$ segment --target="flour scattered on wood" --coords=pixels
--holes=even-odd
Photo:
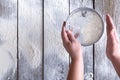
[[[30,64],[28,64],[31,68],[35,69],[40,66],[42,58],[41,60],[41,57],[42,53],[41,52],[42,50],[41,45],[42,39],[40,39],[42,35],[42,29],[41,25],[42,26],[40,21],[39,19],[38,21],[39,17],[43,17],[41,15],[41,9],[39,5],[41,2],[37,0],[33,1],[28,0],[24,1],[26,0],[21,0],[19,6],[20,4],[20,9],[19,7],[20,13],[19,12],[20,16],[19,14],[20,18],[20,27],[23,27],[19,29],[20,33],[19,31],[20,39],[20,50],[24,52],[22,53],[28,62]],[[23,10],[24,8],[24,12]]]
[[[5,50],[4,50],[0,48],[0,80],[2,80],[6,79],[7,76],[8,78],[12,76],[13,76],[15,67],[15,63],[13,58],[11,54]]]
[[[17,21],[16,17],[17,13],[16,15],[17,8],[16,6],[17,0],[0,0],[0,12],[1,10],[0,15],[0,80],[13,80],[13,78],[14,78],[16,74],[15,73],[17,65],[17,59],[16,54],[17,56],[17,49],[16,51],[17,45],[16,43],[17,39]]]

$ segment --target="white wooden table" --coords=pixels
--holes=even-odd
[[[68,70],[70,62],[70,58],[69,56],[62,45],[61,37],[60,32],[61,34],[61,27],[63,22],[67,17],[70,13],[73,10],[80,7],[87,7],[92,8],[99,12],[105,23],[105,14],[109,13],[112,17],[117,28],[118,34],[120,34],[120,5],[120,0],[0,0],[0,80],[66,80]],[[85,80],[119,80],[119,79],[111,63],[107,58],[105,54],[106,46],[106,30],[105,28],[104,34],[100,40],[95,44],[84,48],[83,54],[84,54],[85,76]]]

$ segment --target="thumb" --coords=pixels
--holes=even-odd
[[[71,42],[75,41],[75,38],[73,34],[69,29],[67,32],[68,37]]]

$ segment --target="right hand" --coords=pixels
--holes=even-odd
[[[113,23],[112,18],[108,15],[106,15],[107,29],[107,44],[106,51],[107,57],[111,60],[115,58],[118,59],[116,58],[120,58],[120,51],[119,46],[119,42],[117,34],[115,25]]]

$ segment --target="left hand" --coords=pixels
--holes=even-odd
[[[65,30],[66,22],[64,22],[62,28],[61,35],[63,43],[64,46],[67,51],[71,57],[72,60],[76,60],[81,58],[82,56],[82,47],[78,40],[77,39],[76,40],[77,36],[75,37],[72,32],[71,30],[66,30],[68,31]]]

